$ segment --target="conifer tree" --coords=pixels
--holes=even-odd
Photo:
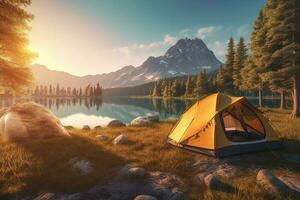
[[[28,23],[33,19],[33,16],[24,9],[31,4],[31,0],[2,0],[0,3],[0,85],[16,90],[18,90],[25,86],[31,85],[32,77],[31,70],[27,67],[35,57],[36,55],[28,49],[28,45],[29,41],[27,37],[27,33],[30,28]]]
[[[269,0],[265,6],[265,10],[268,20],[266,25],[267,33],[267,46],[265,54],[268,59],[266,59],[268,72],[266,75],[269,81],[271,88],[277,90],[281,91],[282,103],[281,102],[282,107],[284,103],[284,92],[290,88],[293,88],[293,107],[292,118],[299,117],[300,115],[300,50],[300,2],[296,0],[279,1]]]
[[[245,64],[247,57],[247,47],[245,46],[243,37],[241,37],[238,44],[237,44],[236,48],[234,61],[233,68],[233,72],[232,76],[234,81],[234,85],[236,89],[240,89],[241,83],[242,83],[241,70],[245,65]]]
[[[229,93],[233,93],[234,91],[233,78],[233,74],[234,56],[235,52],[234,51],[234,42],[232,37],[230,37],[230,38],[227,45],[227,50],[226,59],[224,67],[224,90]]]
[[[205,71],[201,72],[197,75],[197,77],[196,82],[194,90],[194,95],[198,97],[200,97],[202,95],[207,93],[209,89],[208,81],[207,76]]]
[[[189,75],[188,77],[185,84],[185,95],[183,96],[189,97],[187,96],[192,96],[193,94],[194,88],[194,84],[193,80]]]
[[[178,97],[180,93],[180,85],[178,81],[179,80],[174,80],[176,81],[173,81],[171,88],[171,96],[174,97]]]
[[[218,70],[216,78],[216,84],[219,91],[222,91],[224,89],[225,85],[225,80],[224,73],[225,73],[222,65],[221,65]]]

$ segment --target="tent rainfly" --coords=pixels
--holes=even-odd
[[[168,141],[169,143],[182,148],[217,157],[223,157],[238,154],[281,148],[282,144],[279,140],[277,135],[264,116],[263,113],[254,106],[243,97],[235,97],[220,93],[215,93],[198,101],[183,113],[181,117],[168,136]]]

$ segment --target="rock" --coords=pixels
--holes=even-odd
[[[114,145],[115,144],[124,144],[128,142],[126,141],[128,141],[126,136],[122,134],[118,136],[113,140]]]
[[[88,126],[88,125],[84,125],[82,129],[83,131],[87,131],[92,129]]]
[[[153,187],[158,188],[181,188],[181,190],[186,190],[184,182],[177,176],[173,175],[169,173],[166,173],[157,171],[155,172],[151,172],[150,175],[150,181],[153,186]]]
[[[214,172],[214,174],[220,177],[229,178],[230,178],[236,175],[240,174],[240,170],[238,168],[231,166],[226,166],[228,165],[224,166],[224,165],[222,166]]]
[[[204,179],[208,174],[209,176],[210,172],[201,172],[203,173],[198,173],[194,178],[194,182],[197,184],[202,185],[204,183]]]
[[[204,182],[205,184],[208,188],[213,190],[221,188],[223,186],[223,182],[219,180],[220,179],[216,176],[212,174],[207,175],[204,179]]]
[[[74,127],[72,126],[64,126],[65,129],[70,130],[74,129]]]
[[[145,125],[150,123],[150,120],[145,116],[141,116],[139,117],[138,117],[134,119],[131,121],[131,125]]]
[[[291,189],[283,182],[275,176],[268,170],[264,169],[260,170],[259,171],[256,178],[257,183],[260,185],[267,191],[271,194],[289,194],[291,191]]]
[[[95,138],[96,140],[101,141],[106,141],[110,138],[108,136],[104,135],[97,135]]]
[[[129,165],[124,166],[119,172],[119,176],[123,178],[143,178],[147,175],[147,171],[143,168],[132,165],[129,164]]]
[[[97,130],[101,129],[103,127],[99,125],[97,126],[95,126],[94,129]]]
[[[118,120],[112,120],[112,121],[108,123],[107,127],[112,127],[110,128],[118,127],[122,127],[126,126],[124,123]]]
[[[87,160],[81,160],[75,157],[75,158],[72,159],[68,162],[70,163],[73,170],[77,171],[82,175],[87,175],[93,172],[94,170],[94,169],[91,162]]]
[[[19,140],[30,138],[39,138],[39,139],[52,137],[57,136],[70,136],[60,122],[60,120],[56,117],[46,108],[38,104],[31,102],[26,103],[19,103],[12,106],[4,113],[0,119],[0,134],[4,140],[8,141]]]
[[[152,114],[148,115],[147,116],[148,120],[152,122],[158,122],[159,120],[159,115],[155,115]]]
[[[300,176],[283,175],[279,175],[281,176],[278,176],[279,181],[280,180],[290,188],[293,192],[294,193],[298,195],[300,195]]]
[[[145,116],[140,116],[136,118],[131,121],[131,125],[146,125],[152,122],[158,122],[159,120],[159,119],[158,115],[147,115]]]
[[[149,195],[138,195],[138,196],[133,199],[136,200],[156,200],[158,199],[154,197]]]
[[[55,193],[45,192],[47,193],[42,193],[35,197],[29,199],[36,200],[52,200],[60,198],[60,195],[59,195]]]

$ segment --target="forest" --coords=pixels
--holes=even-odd
[[[300,6],[298,1],[281,1],[269,0],[266,4],[260,11],[255,22],[251,35],[249,45],[245,44],[244,39],[241,37],[236,46],[232,37],[228,40],[226,58],[225,63],[220,67],[216,75],[209,79],[205,71],[200,72],[196,78],[188,78],[185,82],[162,80],[156,82],[151,92],[151,96],[182,96],[186,97],[193,96],[199,96],[218,91],[234,95],[240,93],[240,91],[258,91],[259,105],[262,106],[263,91],[269,91],[280,94],[281,102],[281,108],[285,108],[286,95],[292,96],[293,105],[292,118],[299,116],[300,112],[300,38],[300,22],[299,10]]]

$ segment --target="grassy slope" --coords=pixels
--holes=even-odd
[[[22,196],[25,194],[42,191],[67,192],[77,192],[88,188],[100,182],[103,182],[113,175],[118,168],[129,162],[137,162],[142,166],[149,170],[157,170],[170,172],[181,176],[185,181],[190,183],[188,195],[188,199],[198,199],[199,196],[205,199],[260,199],[269,197],[260,187],[255,184],[256,171],[247,170],[247,165],[253,162],[261,162],[263,167],[270,168],[276,173],[300,173],[299,166],[287,161],[282,157],[287,153],[293,153],[295,154],[300,152],[300,119],[290,121],[288,112],[284,112],[276,110],[266,110],[266,114],[271,120],[274,128],[278,130],[286,148],[280,151],[258,153],[254,160],[246,160],[249,156],[245,156],[245,162],[240,164],[243,166],[243,175],[233,180],[225,180],[235,187],[233,193],[215,192],[207,192],[204,187],[195,185],[191,181],[196,172],[191,167],[195,154],[181,150],[166,144],[166,137],[175,122],[167,121],[155,124],[145,127],[131,127],[95,130],[89,131],[74,130],[70,131],[73,137],[72,139],[62,138],[56,138],[45,140],[38,140],[16,144],[0,142],[0,199]],[[75,157],[90,160],[96,169],[94,173],[86,177],[79,176],[77,173],[70,170],[69,160]],[[126,145],[115,146],[111,144],[112,139],[120,133],[125,133],[129,138],[130,142]],[[99,142],[94,139],[96,134],[102,134],[110,136],[110,141],[103,143]],[[206,156],[196,155],[201,158]]]

